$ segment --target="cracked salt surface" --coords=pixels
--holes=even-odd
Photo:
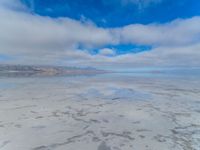
[[[125,75],[121,76],[115,74],[107,76],[72,77],[38,78],[1,78],[0,80],[3,84],[0,89],[0,150],[98,150],[191,150],[200,150],[200,77],[194,78],[185,77],[177,78],[160,77],[156,78],[148,77]],[[8,84],[13,86],[3,86]]]

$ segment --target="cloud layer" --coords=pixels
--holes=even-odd
[[[105,68],[112,68],[125,67],[130,68],[134,67],[161,66],[200,66],[200,17],[195,17],[187,19],[178,19],[168,23],[162,24],[155,23],[146,25],[138,24],[134,24],[118,28],[103,28],[96,26],[92,21],[79,21],[68,18],[59,18],[55,19],[48,17],[43,17],[32,13],[23,5],[16,0],[2,0],[0,3],[0,54],[12,56],[16,58],[4,63],[47,64],[65,65],[90,66]],[[145,45],[151,46],[153,50],[135,54],[130,53],[121,55],[116,54],[114,49],[107,48],[107,45],[119,45],[122,44]],[[89,49],[99,49],[99,53],[95,54],[96,55],[89,53]]]

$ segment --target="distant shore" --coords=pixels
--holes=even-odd
[[[0,76],[11,77],[20,77],[39,76],[56,76],[75,75],[92,75],[105,73],[108,71],[101,70],[94,68],[83,68],[73,67],[55,66],[45,66],[27,65],[4,65],[0,64]]]

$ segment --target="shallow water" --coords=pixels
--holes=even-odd
[[[0,150],[162,150],[200,150],[200,78],[198,75],[194,76],[188,75],[171,75],[135,74],[129,73],[127,74],[108,74],[93,76],[61,77],[25,78],[0,78]]]

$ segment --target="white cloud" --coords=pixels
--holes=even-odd
[[[106,44],[115,43],[114,39],[110,33],[110,31],[102,29],[103,28],[98,28],[92,24],[88,24],[79,22],[68,18],[63,18],[55,19],[28,14],[20,12],[4,11],[0,11],[0,18],[4,18],[0,20],[0,43],[3,48],[7,50],[14,48],[18,48],[22,50],[24,49],[39,50],[39,51],[44,50],[49,50],[53,49],[62,50],[75,45],[79,44],[90,47],[91,46],[97,46]]]
[[[77,21],[69,18],[60,18],[56,19],[34,15],[28,12],[24,6],[16,0],[1,0],[0,5],[0,54],[15,56],[17,58],[9,61],[9,63],[50,64],[76,65],[79,66],[94,66],[104,68],[124,67],[153,66],[200,66],[200,17],[195,17],[187,19],[180,19],[164,24],[148,24],[150,25],[134,24],[118,28],[103,28],[97,27],[94,23]],[[116,45],[118,44],[126,44],[149,45],[154,48],[150,51],[134,54],[115,55],[116,50],[105,48],[101,49],[99,55],[91,55],[86,48],[97,48],[109,45]],[[82,46],[82,50],[78,49]]]
[[[200,27],[199,29],[200,23],[200,17],[194,17],[192,18],[183,20],[179,19],[165,24],[148,24],[150,25],[135,24],[123,27],[124,28],[117,29],[119,33],[121,38],[121,42],[128,43],[146,44],[151,45],[157,46],[164,45],[176,46],[177,45],[185,45],[189,44],[198,43],[199,42],[200,34]]]
[[[108,48],[107,48],[100,49],[99,55],[100,53],[100,55],[111,56],[115,55],[115,50],[113,49]]]
[[[7,9],[22,10],[27,10],[26,6],[25,6],[18,0],[1,0],[0,3],[0,9]]]

